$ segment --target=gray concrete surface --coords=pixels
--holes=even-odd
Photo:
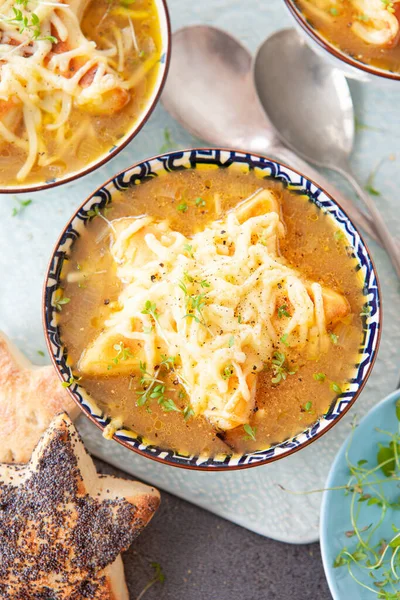
[[[162,492],[162,505],[153,520],[124,556],[125,571],[130,593],[130,600],[136,600],[145,586],[153,578],[152,561],[161,564],[165,576],[165,582],[155,584],[142,596],[143,600],[330,600],[330,595],[325,578],[318,544],[294,546],[270,540],[239,527],[171,495]],[[96,459],[98,471],[128,478],[126,474]]]

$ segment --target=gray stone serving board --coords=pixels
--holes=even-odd
[[[322,488],[332,460],[349,429],[349,424],[356,414],[361,416],[384,396],[396,387],[399,374],[400,354],[399,283],[385,254],[377,245],[367,239],[380,276],[383,294],[384,323],[381,350],[373,373],[363,393],[348,416],[320,440],[295,455],[267,466],[233,473],[212,473],[190,472],[158,464],[136,455],[113,442],[103,440],[98,430],[83,416],[77,424],[91,452],[124,470],[263,535],[291,543],[304,543],[318,539],[320,495],[294,495],[282,490],[278,485],[297,491]],[[11,217],[16,200],[10,196],[0,196],[0,327],[34,362],[44,364],[49,360],[40,356],[37,350],[45,350],[41,319],[43,277],[52,248],[62,227],[77,205],[92,191],[110,176],[139,159],[156,154],[164,142],[164,130],[167,126],[177,147],[189,147],[201,144],[183,130],[159,106],[138,137],[117,157],[98,171],[73,184],[43,193],[32,195],[33,202],[21,216]],[[372,128],[358,132],[352,165],[360,180],[366,181],[369,174],[381,159],[387,158],[378,171],[375,185],[383,194],[375,199],[388,221],[393,232],[400,238],[399,192],[400,186],[399,152],[400,148],[400,89],[394,92],[351,82],[358,120]],[[259,1],[255,0],[203,0],[196,2],[169,0],[173,30],[186,24],[207,23],[227,29],[239,37],[253,51],[266,36],[275,30],[292,25],[282,0]],[[342,190],[351,194],[340,179],[328,174]]]

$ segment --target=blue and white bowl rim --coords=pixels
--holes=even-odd
[[[358,262],[357,270],[363,270],[364,282],[364,292],[370,307],[369,317],[364,317],[364,335],[353,377],[349,382],[348,389],[335,400],[325,415],[304,431],[272,447],[240,455],[210,457],[184,454],[170,450],[164,450],[148,442],[135,432],[122,428],[115,433],[114,439],[125,446],[146,457],[175,466],[192,469],[209,470],[225,470],[247,468],[268,463],[287,456],[311,443],[331,428],[350,409],[364,386],[373,366],[379,346],[381,330],[381,304],[379,284],[373,262],[359,232],[341,207],[317,184],[290,168],[272,159],[243,151],[223,149],[199,149],[171,151],[137,163],[116,175],[93,193],[76,211],[61,234],[51,257],[44,285],[44,326],[47,344],[53,363],[62,379],[67,382],[73,373],[67,362],[68,355],[60,337],[54,295],[59,286],[63,260],[70,255],[73,244],[92,217],[87,214],[96,206],[103,208],[112,202],[113,193],[124,191],[134,185],[136,181],[145,182],[164,173],[210,165],[225,169],[233,167],[262,172],[264,177],[279,180],[295,194],[306,195],[316,206],[334,219],[337,228],[346,236]],[[101,430],[111,421],[79,384],[75,383],[67,389],[84,412]]]

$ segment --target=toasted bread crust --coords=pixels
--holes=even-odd
[[[26,463],[30,458],[33,450],[53,418],[62,411],[67,411],[71,418],[75,418],[79,413],[79,408],[62,386],[54,368],[50,366],[38,367],[31,364],[11,343],[0,331],[0,462],[17,463]]]
[[[128,598],[124,581],[120,552],[126,550],[152,517],[160,502],[159,495],[155,489],[140,483],[97,474],[94,465],[69,417],[65,414],[56,417],[38,444],[27,466],[0,465],[0,588],[0,597],[5,600],[36,600],[41,597],[64,600],[79,600],[89,598],[97,600],[124,600]]]

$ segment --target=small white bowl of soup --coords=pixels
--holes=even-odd
[[[57,0],[37,3],[30,1],[17,4],[3,2],[0,27],[0,194],[41,190],[74,180],[96,169],[112,158],[132,140],[149,117],[159,98],[168,70],[170,54],[170,25],[166,0]]]
[[[311,443],[332,427],[354,404],[372,369],[380,339],[380,295],[375,270],[360,234],[339,206],[324,191],[295,171],[267,158],[235,151],[207,149],[172,152],[137,164],[109,180],[78,208],[62,233],[50,261],[44,289],[44,325],[50,354],[63,383],[87,416],[103,430],[104,435],[145,456],[180,467],[216,470],[255,466],[281,458]]]
[[[359,80],[386,84],[400,80],[400,0],[387,1],[383,0],[284,0],[300,31],[313,49],[324,56],[335,66],[343,71],[348,76]]]

